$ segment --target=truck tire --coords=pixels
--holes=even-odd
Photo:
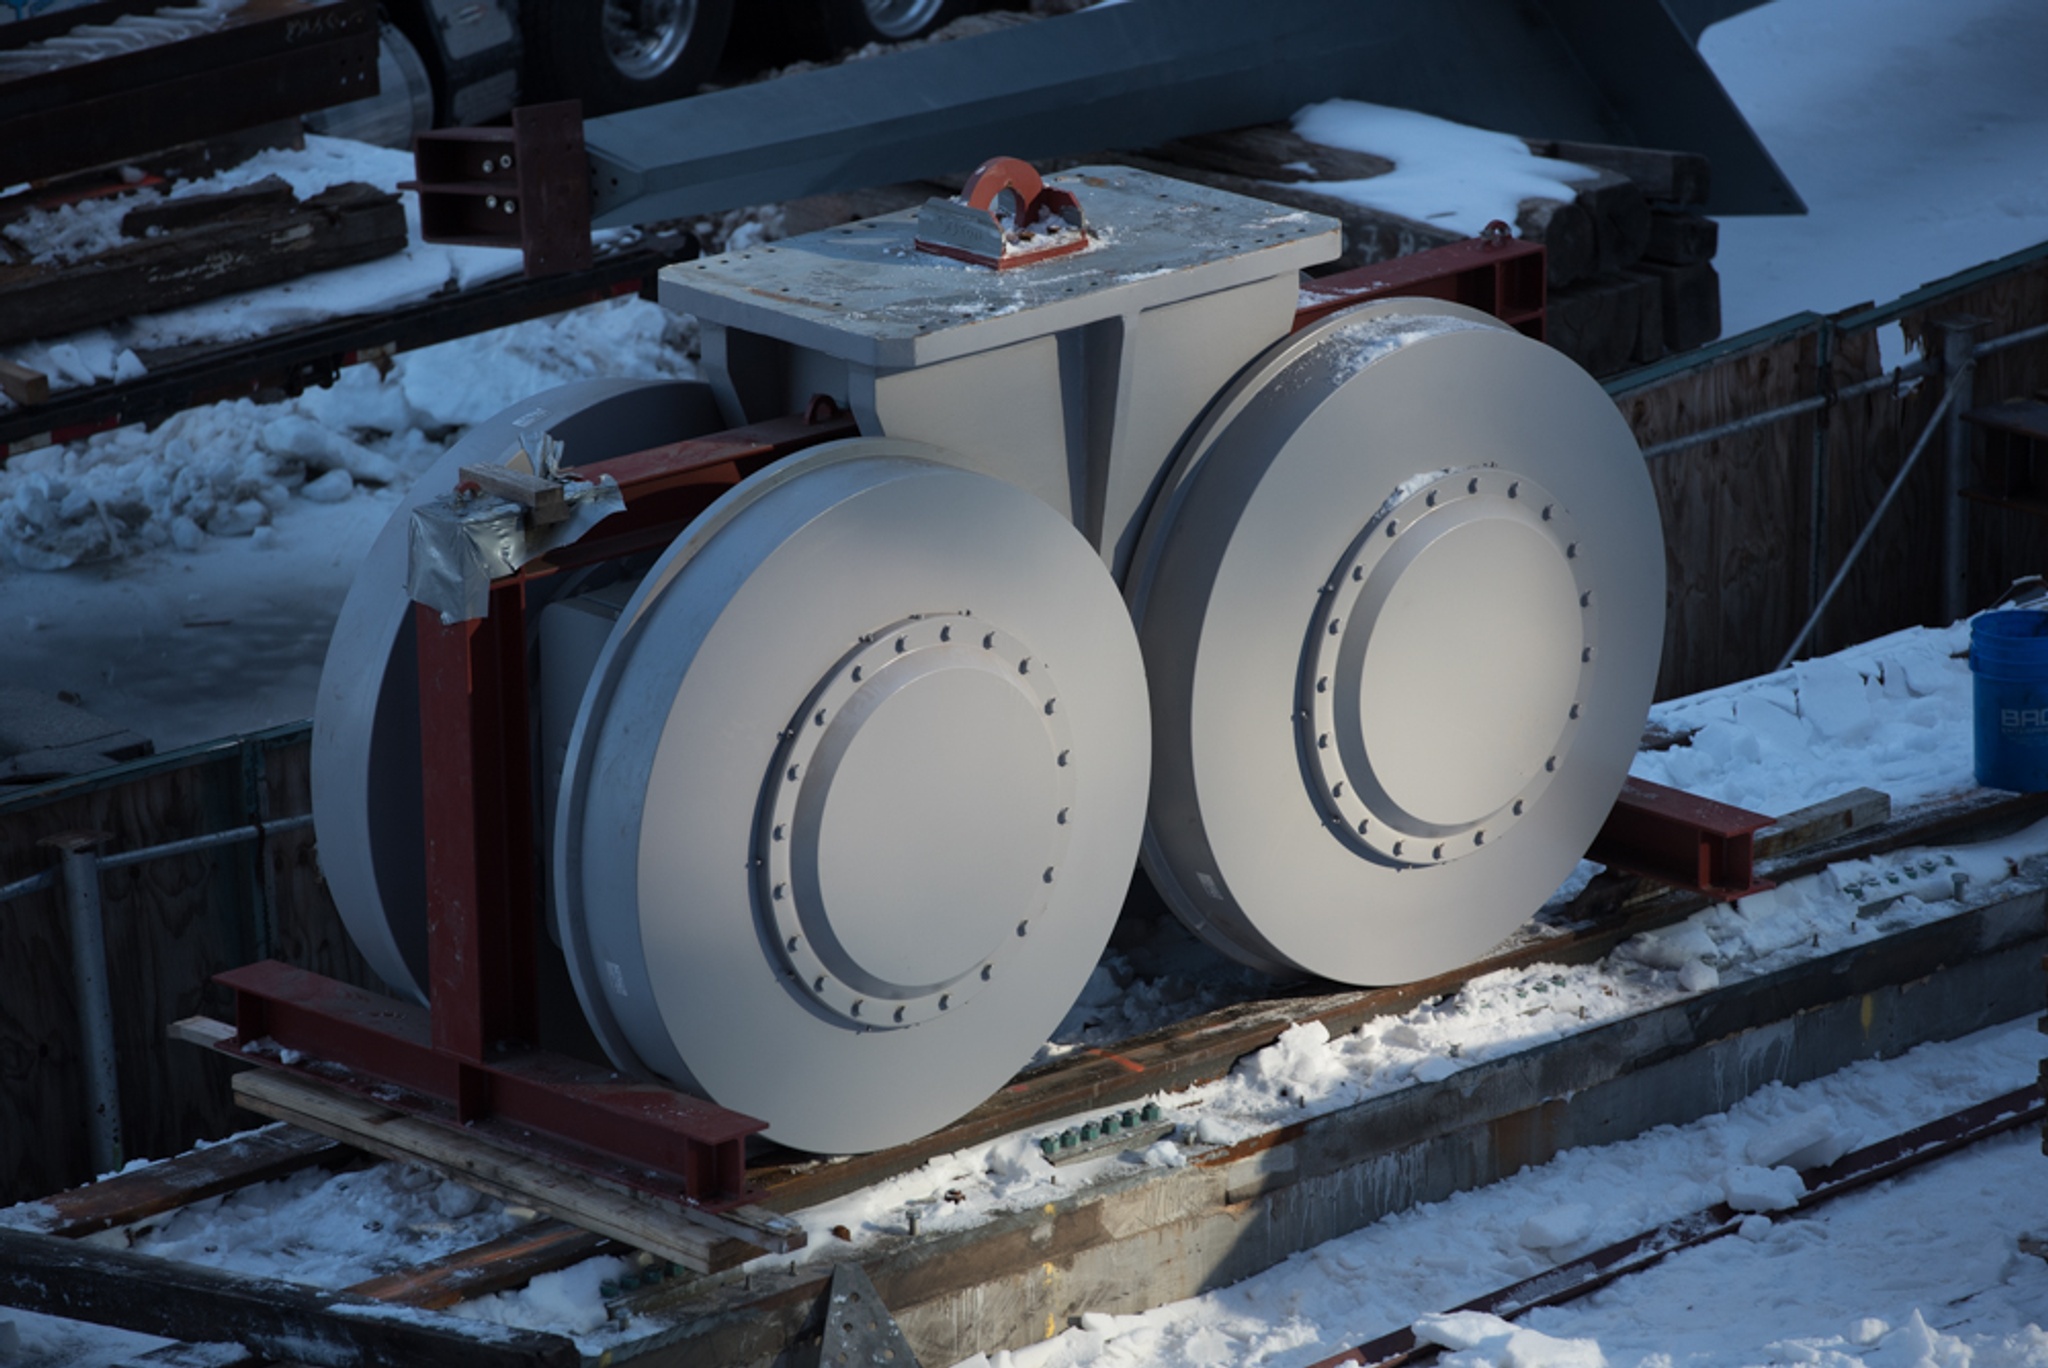
[[[982,7],[963,0],[819,0],[827,40],[834,50],[856,49],[875,42],[892,43],[921,37],[966,12]]]
[[[564,0],[521,6],[527,59],[524,102],[580,98],[586,115],[597,115],[680,98],[693,92],[713,71],[722,53],[732,18],[733,0]]]

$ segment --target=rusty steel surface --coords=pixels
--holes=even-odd
[[[414,152],[418,178],[398,186],[418,192],[422,235],[428,242],[516,248],[522,252],[526,277],[539,278],[588,269],[593,260],[580,103],[574,100],[515,108],[510,129],[498,127],[440,129],[416,135]]]
[[[1773,818],[1631,776],[1626,783],[1585,857],[1678,887],[1734,898],[1765,890],[1773,885],[1754,874],[1753,834],[1773,824]]]

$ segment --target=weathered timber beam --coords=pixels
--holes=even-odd
[[[413,1308],[396,1316],[386,1303],[267,1278],[226,1274],[177,1261],[12,1229],[0,1229],[0,1304],[187,1341],[238,1344],[265,1357],[333,1364],[394,1365],[434,1364],[438,1368],[567,1368],[581,1361],[574,1343],[566,1338],[442,1316]]]
[[[408,239],[402,204],[394,195],[357,182],[332,187],[297,205],[124,245],[66,267],[36,264],[0,268],[0,343],[58,336],[125,317],[140,310],[160,311],[397,253]]]

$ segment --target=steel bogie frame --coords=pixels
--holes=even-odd
[[[553,574],[658,551],[745,477],[819,443],[856,435],[855,419],[821,398],[805,412],[577,466],[580,479],[617,481],[626,507],[584,537],[492,582],[487,615],[453,623],[421,604],[409,611],[417,645],[426,885],[425,1008],[386,999],[270,961],[221,976],[238,994],[236,1034],[222,1049],[270,1067],[302,1069],[418,1115],[458,1125],[479,1125],[550,1160],[716,1211],[745,1201],[745,1140],[768,1124],[686,1094],[537,1049],[535,770],[528,694],[528,591]],[[1392,280],[1377,266],[1308,285],[1293,328],[1310,328],[1336,309],[1394,293],[1483,302],[1524,332],[1541,333],[1543,258],[1531,244],[1493,241],[1446,249],[1432,262],[1406,263]],[[1698,813],[1681,814],[1675,836],[1669,818],[1648,809],[1637,817],[1664,833],[1647,844],[1691,850],[1698,840]],[[1674,882],[1727,888],[1729,869],[1678,860]]]
[[[538,1034],[531,733],[527,718],[525,592],[534,581],[568,569],[634,555],[665,542],[743,476],[799,450],[853,433],[852,422],[827,401],[796,417],[735,429],[578,467],[579,476],[617,481],[627,505],[595,534],[493,583],[487,617],[452,623],[416,604],[428,906],[429,1007],[423,1010],[269,960],[219,976],[237,995],[236,1035],[222,1050],[273,1067],[303,1069],[414,1113],[466,1126],[494,1119],[500,1135],[549,1159],[670,1197],[673,1181],[688,1202],[714,1212],[746,1201],[745,1140],[766,1124],[697,1098],[532,1047]]]

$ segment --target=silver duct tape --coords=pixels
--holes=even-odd
[[[533,525],[521,504],[490,496],[451,494],[414,508],[409,526],[407,592],[412,600],[438,611],[445,625],[487,617],[491,582],[511,575],[531,560],[579,540],[602,520],[626,508],[618,483],[606,476],[601,482],[565,481],[563,490],[571,511],[567,519],[544,526]]]

